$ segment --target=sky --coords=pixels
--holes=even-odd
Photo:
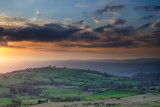
[[[75,59],[122,59],[145,58],[160,58],[160,0],[0,0],[0,63],[5,62],[12,60],[19,60],[30,61]]]

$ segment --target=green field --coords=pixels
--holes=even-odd
[[[128,90],[110,90],[102,93],[94,94],[93,94],[86,97],[86,100],[95,100],[102,99],[100,100],[104,99],[102,100],[110,98],[123,97],[135,95],[138,93],[136,91]]]

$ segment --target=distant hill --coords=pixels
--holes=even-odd
[[[139,72],[142,72],[147,74],[154,73],[160,73],[160,58],[143,58],[139,59],[135,59],[119,60],[107,59],[101,60],[103,59],[89,60],[65,60],[59,61],[61,60],[49,61],[38,61],[20,62],[14,62],[4,64],[2,67],[0,63],[0,68],[1,68],[0,72],[7,72],[15,70],[28,68],[43,67],[50,65],[54,65],[61,68],[65,66],[69,68],[81,69],[92,70],[102,72],[106,72],[110,74],[121,76],[130,76]]]

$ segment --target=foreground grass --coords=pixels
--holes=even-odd
[[[70,107],[160,107],[160,94],[156,95],[152,94],[144,94],[142,95],[138,95],[127,97],[122,98],[119,100],[115,99],[115,98],[103,100],[97,100],[89,101],[85,101],[69,102],[53,102],[42,104],[31,106],[34,107],[65,107],[63,106]],[[144,97],[145,95],[145,99]]]

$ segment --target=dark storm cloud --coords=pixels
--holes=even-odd
[[[92,41],[99,40],[100,38],[96,36],[97,35],[93,32],[89,32],[81,30],[83,29],[78,29],[74,27],[73,29],[71,28],[62,27],[61,25],[55,24],[45,24],[44,26],[40,26],[36,25],[33,24],[28,27],[22,28],[16,28],[5,29],[1,27],[0,29],[0,33],[1,37],[0,41],[24,41],[41,42],[46,42],[63,41],[78,41],[82,40],[87,41]],[[82,21],[80,21],[75,24],[80,24],[84,22]],[[78,32],[81,31],[83,32]]]
[[[139,6],[135,7],[136,10],[140,10],[139,9],[147,11],[159,11],[160,9],[160,5],[151,5],[147,6]]]
[[[116,14],[117,12],[125,7],[124,5],[109,5],[107,4],[104,8],[100,9],[98,9],[97,8],[96,13],[102,14],[103,13],[107,13]]]
[[[73,33],[78,32],[76,31],[80,31],[80,29],[70,29],[64,28],[58,25],[54,24],[47,24],[41,27],[36,28],[34,27],[29,27],[17,29],[6,29],[1,32],[0,33],[1,36],[5,36],[7,37],[6,40],[9,41],[27,41],[44,42],[49,42],[62,40],[69,39]]]

